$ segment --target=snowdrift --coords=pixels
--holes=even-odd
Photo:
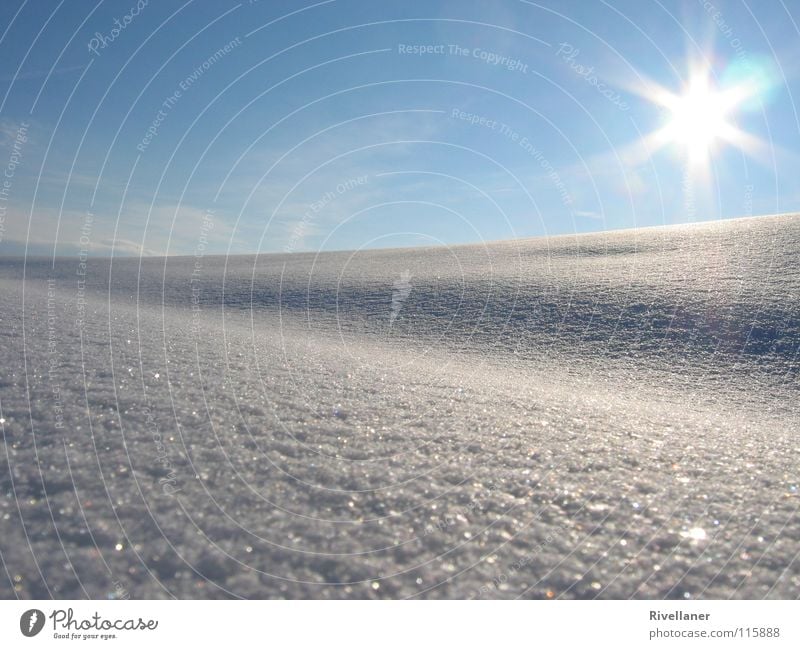
[[[0,260],[0,413],[4,443],[0,545],[8,579],[0,580],[2,597],[249,597],[612,598],[795,597],[800,585],[797,371],[800,346],[800,218],[788,216],[428,249],[223,257],[117,258]]]

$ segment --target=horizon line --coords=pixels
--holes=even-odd
[[[347,248],[325,250],[250,252],[239,252],[231,254],[221,253],[212,253],[200,255],[204,257],[287,256],[336,254],[370,251],[432,250],[436,249],[496,245],[529,241],[557,239],[568,237],[589,237],[610,233],[637,232],[645,230],[699,226],[752,219],[773,218],[800,216],[800,211],[792,211],[754,215],[742,215],[699,221],[632,226],[582,232],[546,234],[505,239],[490,239],[479,241],[412,246],[398,246],[355,249]],[[159,254],[133,254],[118,252],[110,254],[92,254],[89,250],[91,257],[95,259],[148,259],[193,258],[197,257],[197,253]],[[63,259],[70,259],[81,253],[75,253],[49,255],[45,254],[0,254],[0,260],[28,259],[29,258],[54,260]],[[44,245],[53,246],[50,242],[38,242],[34,245]],[[22,245],[24,242],[14,242]],[[6,239],[6,242],[15,241]]]

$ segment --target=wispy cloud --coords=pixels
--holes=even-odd
[[[49,70],[36,70],[21,72],[10,74],[0,75],[0,83],[6,83],[14,81],[22,81],[45,78],[83,72],[88,66],[88,64],[82,64],[80,65],[65,66]]]

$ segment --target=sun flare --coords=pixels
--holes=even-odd
[[[709,67],[696,64],[690,66],[688,78],[683,87],[674,91],[649,81],[631,86],[630,90],[663,109],[663,120],[659,127],[641,138],[630,150],[631,157],[636,159],[649,157],[663,148],[669,148],[686,160],[687,165],[699,174],[709,172],[714,154],[726,144],[758,159],[763,159],[766,148],[761,140],[738,127],[736,121],[740,114],[753,110],[753,105],[766,96],[770,86],[768,73],[753,69],[742,71],[733,65],[717,77]]]
[[[670,120],[665,128],[664,137],[669,141],[684,145],[690,162],[699,163],[706,160],[718,139],[730,140],[735,132],[728,120],[731,112],[739,101],[735,93],[715,91],[705,78],[699,76],[694,78],[682,95],[668,97],[664,104],[670,112]]]

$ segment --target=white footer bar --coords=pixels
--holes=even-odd
[[[584,646],[643,647],[702,646],[756,648],[800,647],[800,601],[706,601],[696,602],[604,601],[578,602],[556,601],[442,601],[438,602],[356,601],[127,601],[0,601],[0,644],[4,647],[84,646],[135,647],[182,647],[193,641],[208,646],[246,647],[251,646],[346,646],[350,649],[408,647],[492,647],[514,642],[519,647],[558,646]]]

